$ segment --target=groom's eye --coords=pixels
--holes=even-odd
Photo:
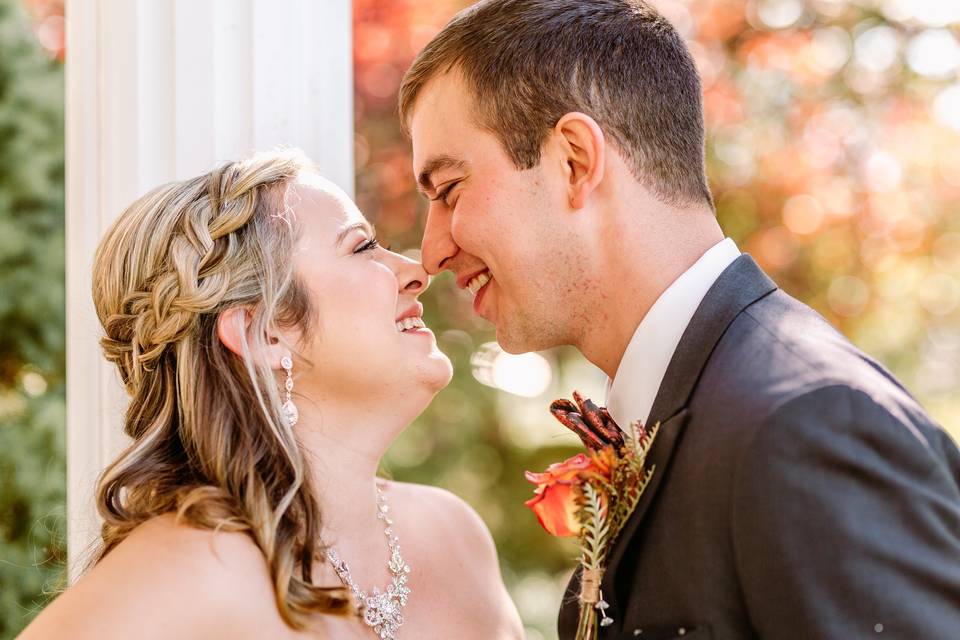
[[[437,193],[436,197],[431,200],[435,201],[439,201],[443,202],[447,207],[451,206],[447,199],[452,190],[460,181],[454,181]]]

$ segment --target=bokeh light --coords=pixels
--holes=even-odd
[[[948,78],[952,76],[960,64],[960,44],[948,29],[929,29],[918,34],[911,39],[906,50],[906,58],[910,68],[920,75],[936,78]]]
[[[787,292],[814,307],[859,346],[886,364],[956,436],[960,433],[960,394],[958,390],[960,301],[960,80],[955,45],[960,28],[960,2],[933,0],[655,0],[655,4],[687,39],[702,79],[707,130],[707,163],[719,219],[728,235],[753,256]],[[537,468],[575,450],[575,443],[546,415],[545,402],[577,388],[602,400],[604,378],[569,349],[541,354],[552,368],[552,383],[534,399],[507,392],[493,379],[493,330],[471,312],[470,301],[442,274],[428,293],[428,313],[443,318],[443,327],[459,332],[440,340],[462,372],[437,401],[444,411],[429,411],[413,431],[459,416],[458,429],[502,442],[506,478],[518,468]],[[358,199],[400,245],[417,246],[425,208],[413,188],[408,145],[396,128],[395,103],[368,89],[357,75],[358,144],[366,161],[358,167]],[[387,30],[392,34],[358,39],[358,75],[366,65],[388,64],[402,72],[415,53],[465,1],[441,0],[391,2],[391,11],[375,0],[356,1],[356,32]],[[553,619],[544,621],[523,577],[538,572],[521,551],[546,542],[521,512],[519,521],[494,530],[504,558],[507,580],[529,627],[545,638],[554,638]],[[562,581],[564,562],[540,549],[537,557],[551,565],[547,575]],[[521,483],[497,496],[499,501],[521,503],[528,489]],[[425,464],[445,469],[440,447]],[[569,560],[570,547],[548,546]],[[404,467],[408,477],[423,477]],[[463,451],[472,447],[464,434]]]
[[[512,354],[503,351],[496,342],[483,344],[472,356],[471,361],[474,377],[482,383],[511,394],[527,398],[535,398],[542,395],[550,386],[552,379],[552,370],[549,361],[538,353]]]
[[[707,132],[707,165],[721,225],[787,292],[814,307],[859,346],[888,366],[955,437],[960,436],[960,4],[955,0],[655,0],[689,44],[702,78]],[[476,507],[496,538],[505,581],[520,609],[529,639],[555,639],[555,613],[576,551],[569,543],[546,537],[523,504],[531,489],[520,473],[572,455],[579,443],[547,414],[547,402],[576,389],[602,402],[605,378],[569,348],[516,358],[495,347],[493,328],[473,314],[469,300],[447,275],[440,275],[424,297],[427,320],[455,365],[454,380],[389,452],[383,470],[398,479],[440,485],[460,495]],[[469,0],[354,0],[356,201],[393,246],[415,257],[426,208],[414,188],[409,143],[401,135],[396,116],[396,91],[403,73],[417,52]],[[0,360],[0,415],[6,423],[30,425],[30,432],[3,449],[41,469],[64,462],[62,439],[63,393],[62,337],[42,322],[54,317],[46,298],[62,305],[62,259],[51,254],[40,259],[27,291],[34,297],[4,302],[36,322]],[[33,24],[20,29],[33,39],[40,62],[14,68],[26,81],[4,95],[43,110],[62,103],[62,93],[48,92],[49,77],[61,85],[66,26],[62,0],[0,0],[26,7]],[[6,148],[18,158],[0,206],[30,192],[57,200],[56,187],[49,184],[62,160],[62,147],[46,149],[10,136]],[[29,244],[26,223],[38,216],[3,222],[0,251],[13,255]],[[26,504],[50,513],[63,486],[47,487],[60,470],[31,487]],[[35,560],[30,541],[38,532],[27,527],[3,549],[24,549],[24,567]],[[38,117],[21,128],[36,140],[56,128]],[[53,541],[40,554],[62,564],[63,544]],[[60,232],[51,226],[38,235],[37,246],[47,247]],[[25,113],[6,102],[4,116],[14,122]]]

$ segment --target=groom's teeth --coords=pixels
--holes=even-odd
[[[397,332],[403,332],[412,329],[424,328],[426,326],[421,317],[408,317],[396,323]]]
[[[471,294],[475,296],[480,289],[491,280],[490,272],[484,272],[470,280],[467,284],[467,287]]]

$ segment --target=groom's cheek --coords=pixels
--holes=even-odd
[[[489,241],[475,220],[476,216],[483,216],[482,212],[472,212],[464,208],[457,211],[451,218],[448,228],[449,237],[456,248],[468,254],[478,257],[489,248]]]

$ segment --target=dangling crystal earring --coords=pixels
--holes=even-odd
[[[293,363],[290,356],[284,356],[281,360],[281,365],[286,372],[285,391],[285,401],[281,407],[284,415],[292,428],[298,422],[299,414],[298,410],[293,402],[291,394],[294,387],[292,372]]]

